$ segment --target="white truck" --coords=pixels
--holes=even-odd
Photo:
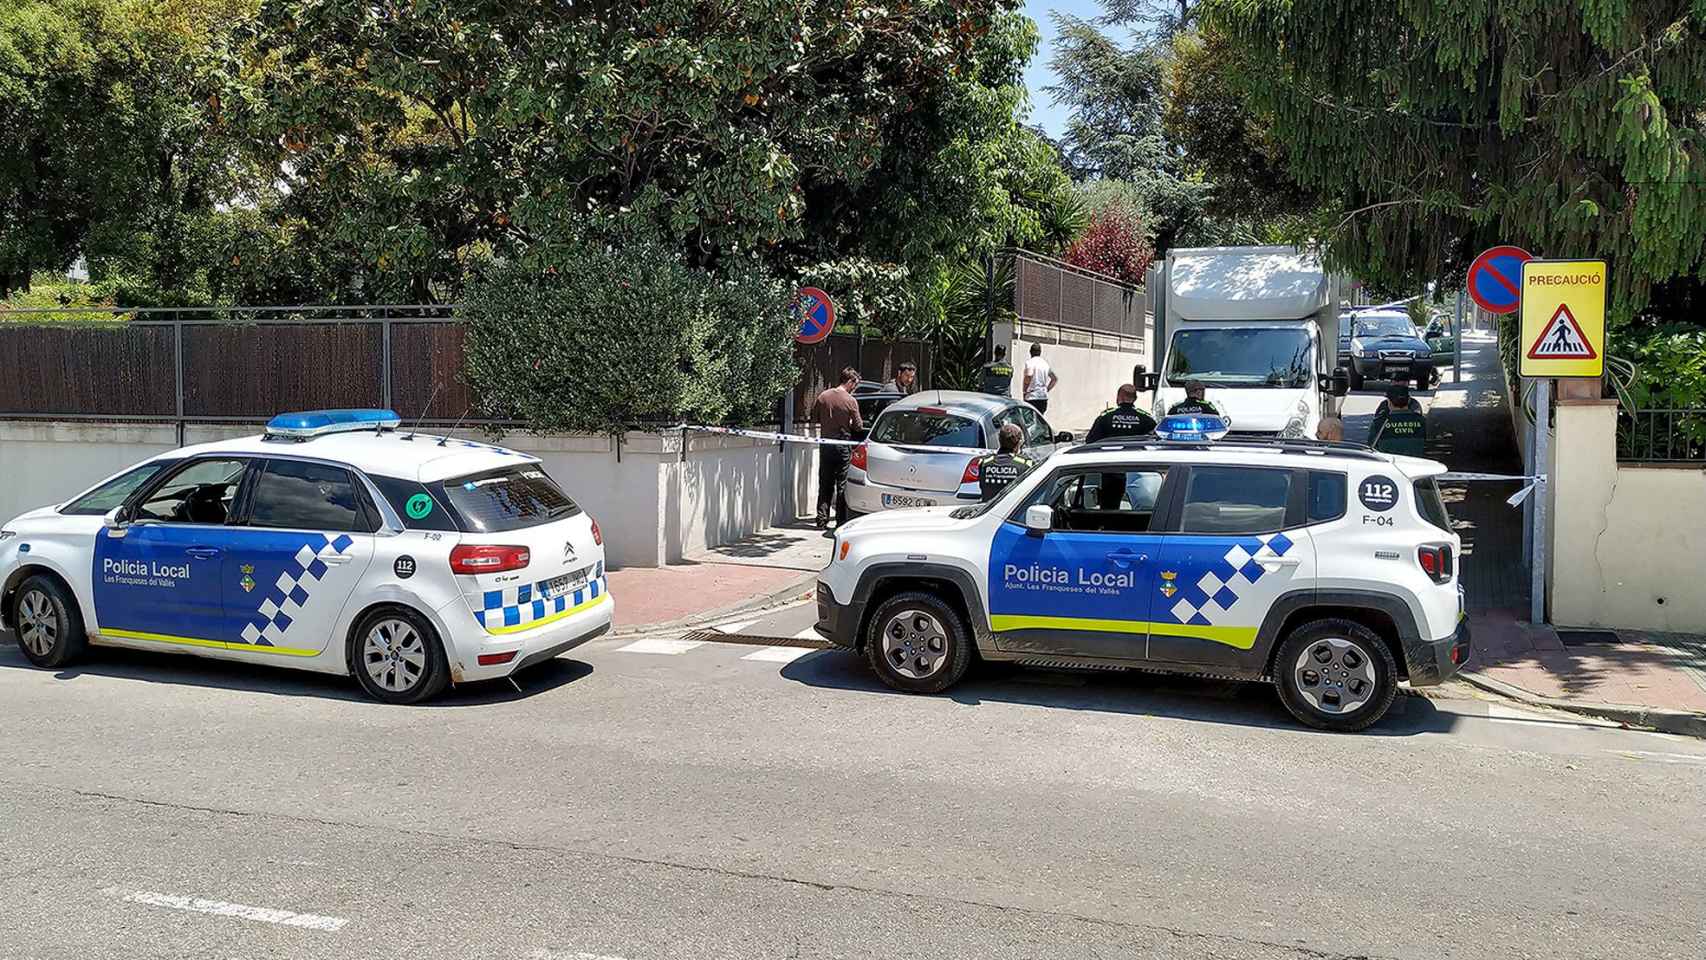
[[[1336,412],[1336,399],[1348,392],[1348,375],[1337,356],[1339,304],[1351,285],[1326,271],[1315,254],[1287,246],[1174,249],[1151,271],[1149,279],[1154,320],[1155,372],[1143,374],[1140,386],[1153,391],[1153,413],[1158,420],[1185,397],[1186,384],[1196,380],[1206,387],[1206,399],[1228,418],[1233,436],[1313,438],[1321,418]]]

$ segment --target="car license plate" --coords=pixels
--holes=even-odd
[[[586,585],[590,568],[583,568],[564,575],[554,578],[546,582],[544,594],[546,599],[552,599],[578,590]]]
[[[886,508],[903,508],[936,506],[934,502],[924,498],[901,495],[884,494],[882,498],[883,504]]]

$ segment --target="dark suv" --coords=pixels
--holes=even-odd
[[[1395,311],[1358,313],[1352,323],[1350,346],[1350,388],[1359,391],[1367,380],[1382,380],[1396,382],[1413,382],[1418,390],[1427,389],[1437,377],[1432,348],[1420,337],[1407,313]]]

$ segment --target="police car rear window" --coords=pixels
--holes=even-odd
[[[1418,509],[1424,520],[1446,532],[1451,532],[1451,522],[1440,491],[1434,479],[1427,478],[1415,481],[1414,486],[1415,497]]]
[[[578,514],[581,510],[538,465],[526,465],[495,470],[448,480],[440,485],[464,532],[491,533],[527,528]]]
[[[925,409],[891,410],[883,414],[876,423],[870,437],[871,441],[893,445],[921,445],[972,448],[984,447],[981,428],[975,420],[942,411],[934,411]]]

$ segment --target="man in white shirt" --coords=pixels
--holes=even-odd
[[[1023,398],[1041,413],[1046,413],[1049,393],[1059,381],[1047,361],[1041,356],[1042,348],[1041,343],[1033,343],[1030,349],[1030,358],[1025,362],[1023,384]]]

